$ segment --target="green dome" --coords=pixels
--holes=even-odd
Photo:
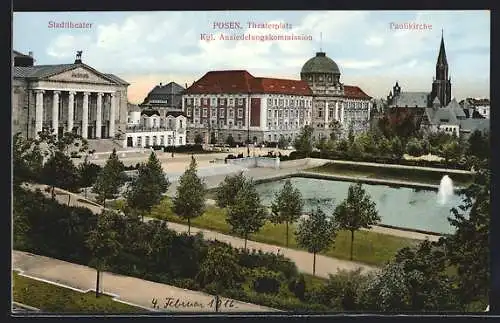
[[[340,71],[337,65],[333,60],[326,56],[326,53],[322,52],[317,52],[315,57],[308,60],[302,67],[301,74],[317,73],[340,74]]]

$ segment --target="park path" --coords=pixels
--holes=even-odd
[[[101,278],[100,291],[111,296],[116,300],[130,305],[147,309],[165,312],[215,312],[215,308],[209,303],[214,300],[214,296],[201,292],[189,290],[141,279],[107,272],[103,272]],[[34,254],[13,250],[12,257],[12,268],[27,277],[83,292],[95,291],[96,273],[95,269],[89,267]],[[222,298],[221,312],[266,312],[278,310],[262,306],[229,299]],[[153,309],[153,299],[156,299],[158,308]],[[164,307],[168,301],[169,306]]]
[[[312,269],[313,255],[308,252],[247,240],[247,248],[252,249],[261,250],[265,252],[277,253],[278,252],[296,263],[298,271],[312,275]],[[321,255],[316,255],[316,275],[323,278],[328,278],[330,274],[336,274],[338,270],[354,270],[361,268],[364,272],[376,270],[377,267],[365,265],[361,263],[334,258]],[[86,207],[96,214],[102,213],[102,206],[98,206],[95,202],[86,202],[82,196],[59,189],[56,189],[56,200],[63,204],[68,204],[69,201],[72,206]],[[230,244],[234,247],[239,248],[244,248],[244,239],[224,234],[210,230],[191,227],[191,233],[195,234],[199,232],[203,233],[205,239],[210,240],[216,240]],[[169,228],[181,233],[188,231],[188,226],[181,224],[171,222],[167,222]],[[49,197],[50,193],[44,191],[46,185],[34,184],[28,185],[32,189],[40,188]],[[146,221],[155,220],[152,218],[145,218]],[[68,193],[73,197],[68,199]]]

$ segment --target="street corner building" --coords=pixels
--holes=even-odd
[[[32,53],[26,55],[13,50],[12,62],[13,70],[12,103],[13,134],[20,133],[29,138],[35,137],[43,130],[53,130],[56,135],[61,135],[66,132],[73,132],[85,138],[102,143],[107,140],[111,142],[123,136],[126,130],[127,122],[127,90],[129,83],[112,74],[103,73],[83,63],[81,59],[81,52],[77,53],[76,60],[71,64],[45,65],[36,65]]]
[[[223,143],[230,134],[236,143],[253,142],[251,143],[278,142],[282,137],[292,141],[306,124],[313,127],[315,138],[327,137],[333,121],[339,121],[345,133],[350,125],[356,131],[366,130],[369,126],[371,98],[358,87],[345,85],[340,82],[341,73],[336,63],[323,52],[318,52],[315,57],[308,60],[303,67],[300,74],[300,80],[256,77],[245,70],[210,71],[185,90],[182,96],[182,108],[188,118],[189,128],[187,133],[188,141],[193,142],[196,135],[200,135],[207,144],[213,135],[218,143]]]
[[[179,109],[173,110],[164,106],[141,108],[139,105],[129,104],[128,111],[127,127],[123,147],[147,148],[155,146],[181,146],[186,145],[186,137],[187,119],[184,113]]]

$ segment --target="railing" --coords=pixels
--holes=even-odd
[[[184,133],[185,129],[186,128],[181,128],[161,127],[145,127],[137,126],[133,126],[131,127],[127,127],[126,130],[128,132],[152,132],[171,131],[175,131],[178,133]]]

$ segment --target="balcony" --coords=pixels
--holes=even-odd
[[[176,128],[164,126],[154,127],[149,127],[140,125],[138,126],[127,126],[126,129],[127,132],[157,132],[170,131],[174,131],[174,130],[182,134],[185,130],[185,128]]]

